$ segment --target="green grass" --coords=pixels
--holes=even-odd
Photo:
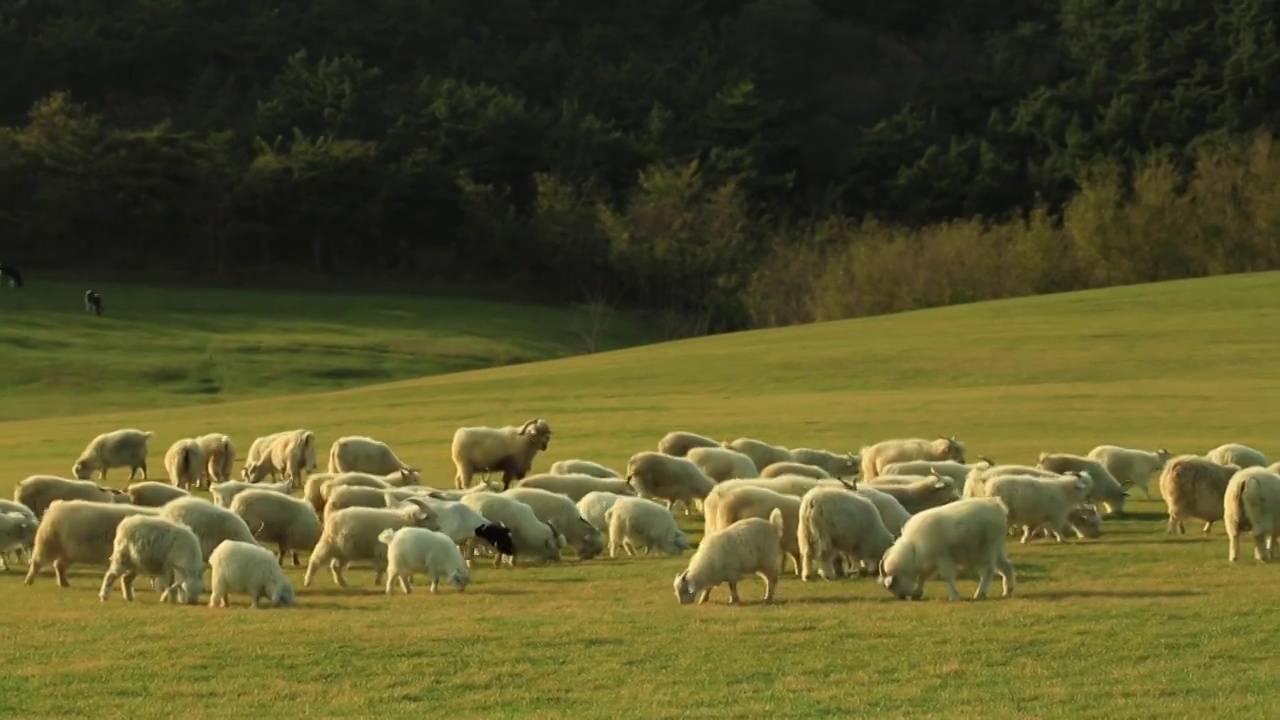
[[[562,357],[590,351],[587,313],[575,309],[449,298],[169,288],[123,285],[95,286],[103,296],[106,312],[101,318],[82,312],[83,283],[41,282],[16,292],[3,288],[0,299],[0,421],[57,415],[92,414],[109,410],[217,403],[264,396],[310,392]],[[595,338],[598,350],[647,343],[655,337],[631,315],[614,314]]]
[[[352,590],[339,591],[322,575],[292,611],[249,611],[161,606],[147,589],[133,606],[95,598],[102,568],[73,567],[72,589],[59,589],[48,574],[24,588],[17,573],[1,578],[6,662],[0,686],[0,713],[8,717],[169,716],[608,717],[1001,717],[1137,718],[1280,713],[1270,662],[1280,570],[1246,561],[1229,566],[1220,523],[1211,536],[1165,537],[1161,502],[1137,497],[1128,520],[1108,523],[1098,541],[1010,543],[1019,585],[1013,600],[948,603],[941,582],[927,586],[925,602],[900,603],[870,580],[806,583],[785,577],[774,606],[757,604],[763,584],[743,582],[744,607],[729,607],[722,587],[707,606],[678,606],[670,585],[686,558],[604,559],[506,571],[480,567],[468,592],[382,596],[366,563],[351,571]],[[548,418],[556,434],[537,470],[562,457],[585,456],[618,466],[673,428],[844,450],[891,436],[956,434],[978,452],[1005,462],[1033,461],[1040,450],[1083,452],[1102,442],[1196,453],[1235,440],[1280,456],[1273,420],[1279,395],[1280,273],[1162,284],[949,308],[862,320],[737,334],[321,394],[0,423],[6,483],[33,472],[65,473],[86,439],[99,432],[128,425],[156,431],[155,458],[178,436],[222,429],[246,445],[255,434],[305,425],[326,445],[341,433],[367,433],[388,441],[438,485],[450,484],[449,439],[458,425],[515,423],[536,416]],[[696,539],[700,520],[680,518]]]

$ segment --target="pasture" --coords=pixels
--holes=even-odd
[[[977,576],[961,579],[962,603],[946,602],[945,582],[930,582],[923,602],[898,602],[872,579],[802,582],[787,571],[773,605],[758,604],[764,585],[754,578],[742,582],[743,607],[729,607],[723,585],[704,606],[678,606],[671,582],[690,557],[577,560],[569,550],[559,565],[496,570],[481,562],[467,591],[384,596],[366,562],[352,567],[350,590],[339,590],[326,573],[302,590],[300,568],[286,567],[301,591],[297,609],[251,610],[240,595],[231,609],[161,606],[143,581],[134,604],[96,598],[104,567],[73,566],[70,589],[58,589],[49,570],[24,588],[19,570],[0,577],[5,662],[0,714],[13,717],[117,716],[644,717],[935,717],[940,716],[1117,718],[1280,713],[1269,662],[1280,570],[1245,559],[1231,567],[1221,522],[1206,539],[1193,521],[1184,537],[1166,537],[1162,501],[1137,492],[1125,520],[1105,522],[1101,539],[1008,544],[1018,575],[1014,598],[969,602]],[[256,435],[299,426],[316,431],[322,455],[339,434],[368,434],[387,441],[434,485],[452,487],[449,441],[456,426],[547,419],[555,433],[535,472],[564,457],[586,457],[618,467],[672,429],[848,452],[888,437],[957,435],[973,455],[1033,464],[1040,450],[1082,453],[1100,443],[1195,453],[1234,440],[1279,457],[1280,442],[1271,423],[1279,397],[1280,272],[1065,294],[660,344],[585,356],[337,390],[212,404],[196,394],[182,407],[162,407],[144,372],[113,374],[121,383],[84,406],[74,384],[44,383],[19,396],[21,420],[0,423],[1,492],[36,471],[64,475],[92,435],[123,426],[152,430],[152,478],[164,479],[160,458],[172,440],[213,430],[232,434],[242,454]],[[146,347],[164,335],[168,362],[188,363],[210,340],[182,341],[181,323],[148,318],[174,310],[156,307],[121,322],[102,352],[116,369],[151,362]],[[348,312],[327,319],[333,335],[395,346],[406,330],[347,300]],[[264,391],[324,350],[282,342],[272,368],[245,363],[241,383]],[[255,302],[262,328],[276,322],[272,295]],[[553,344],[553,329],[529,330],[524,342]],[[702,518],[677,516],[696,543]],[[85,323],[74,308],[44,322]],[[438,318],[462,329],[482,317]],[[125,406],[134,391],[156,406]],[[123,487],[128,471],[114,470],[109,484]],[[26,351],[4,344],[0,362]],[[281,315],[300,310],[284,299]]]

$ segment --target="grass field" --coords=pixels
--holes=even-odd
[[[97,601],[102,568],[73,567],[71,589],[59,589],[49,573],[24,588],[19,571],[0,578],[6,673],[0,681],[0,715],[7,717],[170,716],[291,717],[861,717],[1138,718],[1280,714],[1271,662],[1280,570],[1246,561],[1229,566],[1220,522],[1211,536],[1165,537],[1162,502],[1137,495],[1127,520],[1107,523],[1101,540],[1010,545],[1019,585],[1012,600],[947,603],[942,582],[927,586],[925,602],[899,603],[871,579],[807,583],[785,576],[774,605],[758,604],[762,583],[743,582],[744,607],[729,607],[722,587],[706,606],[678,606],[671,581],[689,558],[602,559],[509,571],[480,567],[468,592],[383,596],[365,563],[351,572],[352,589],[340,592],[325,574],[288,610],[215,609],[159,606],[154,592],[140,588],[136,604]],[[221,429],[245,445],[258,433],[301,426],[317,431],[324,449],[338,434],[367,433],[390,442],[439,485],[450,485],[449,439],[458,425],[517,423],[534,416],[548,418],[556,434],[536,470],[559,458],[585,456],[619,466],[673,428],[845,451],[891,436],[953,434],[1000,462],[1033,462],[1039,450],[1083,452],[1102,442],[1196,453],[1232,440],[1280,455],[1272,420],[1279,397],[1280,272],[964,306],[862,320],[739,334],[317,394],[211,404],[195,396],[188,406],[0,423],[0,450],[6,484],[34,472],[67,473],[78,450],[98,431],[130,426],[156,431],[154,459],[177,437]],[[77,403],[56,386],[43,389],[53,412]],[[701,519],[680,519],[696,540]]]

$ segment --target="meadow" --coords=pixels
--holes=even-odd
[[[1277,634],[1270,616],[1280,592],[1280,570],[1246,560],[1231,566],[1221,523],[1205,538],[1193,522],[1184,537],[1166,537],[1162,501],[1136,490],[1126,519],[1107,521],[1097,541],[1009,543],[1018,585],[1013,599],[970,602],[976,576],[961,580],[962,602],[947,603],[944,582],[931,582],[922,603],[898,602],[872,579],[804,583],[787,574],[772,605],[759,604],[763,583],[743,581],[744,606],[730,607],[722,586],[704,606],[679,606],[671,582],[689,557],[577,560],[570,551],[559,565],[497,570],[481,564],[468,591],[384,596],[367,563],[354,566],[345,592],[323,573],[292,610],[251,610],[241,597],[231,609],[161,606],[143,581],[135,604],[96,598],[103,568],[73,566],[70,589],[59,589],[48,571],[24,588],[20,569],[0,577],[4,672],[0,679],[0,715],[11,717],[301,717],[860,717],[1135,718],[1280,713],[1269,656]],[[1163,283],[987,303],[658,344],[575,357],[321,392],[212,403],[197,394],[178,405],[129,372],[107,374],[88,408],[70,387],[50,382],[19,397],[21,419],[0,422],[0,493],[33,472],[65,474],[89,437],[120,426],[153,430],[153,478],[163,479],[159,459],[172,440],[209,431],[230,432],[243,452],[255,435],[298,426],[316,431],[323,451],[340,434],[369,434],[388,442],[437,486],[452,486],[449,440],[457,426],[548,419],[555,435],[535,471],[560,458],[587,457],[618,467],[672,429],[845,451],[889,437],[957,435],[971,451],[1004,462],[1034,462],[1039,451],[1084,452],[1101,443],[1199,453],[1224,442],[1241,442],[1280,457],[1280,444],[1270,423],[1280,391],[1274,328],[1280,327],[1280,272]],[[98,352],[119,368],[148,363],[150,337],[171,334],[169,362],[180,363],[181,327],[139,313],[114,332],[97,335]],[[390,346],[407,330],[365,322],[374,312],[349,304],[353,331]],[[274,378],[323,351],[282,345]],[[272,388],[275,381],[247,363],[241,377],[246,387]],[[277,312],[266,294],[251,304],[266,322]],[[701,518],[677,516],[696,543]],[[114,405],[135,393],[150,398],[151,406]],[[21,354],[4,336],[0,365]],[[123,487],[126,473],[114,472],[109,483]]]

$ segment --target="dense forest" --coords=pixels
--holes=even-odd
[[[1272,0],[904,0],[869,4],[823,0],[487,0],[120,0],[13,0],[0,13],[0,259],[26,268],[95,270],[246,283],[288,274],[500,286],[536,299],[648,310],[660,315],[673,335],[824,319],[1021,294],[1280,267],[1280,155],[1270,136],[1280,122],[1280,3]]]

